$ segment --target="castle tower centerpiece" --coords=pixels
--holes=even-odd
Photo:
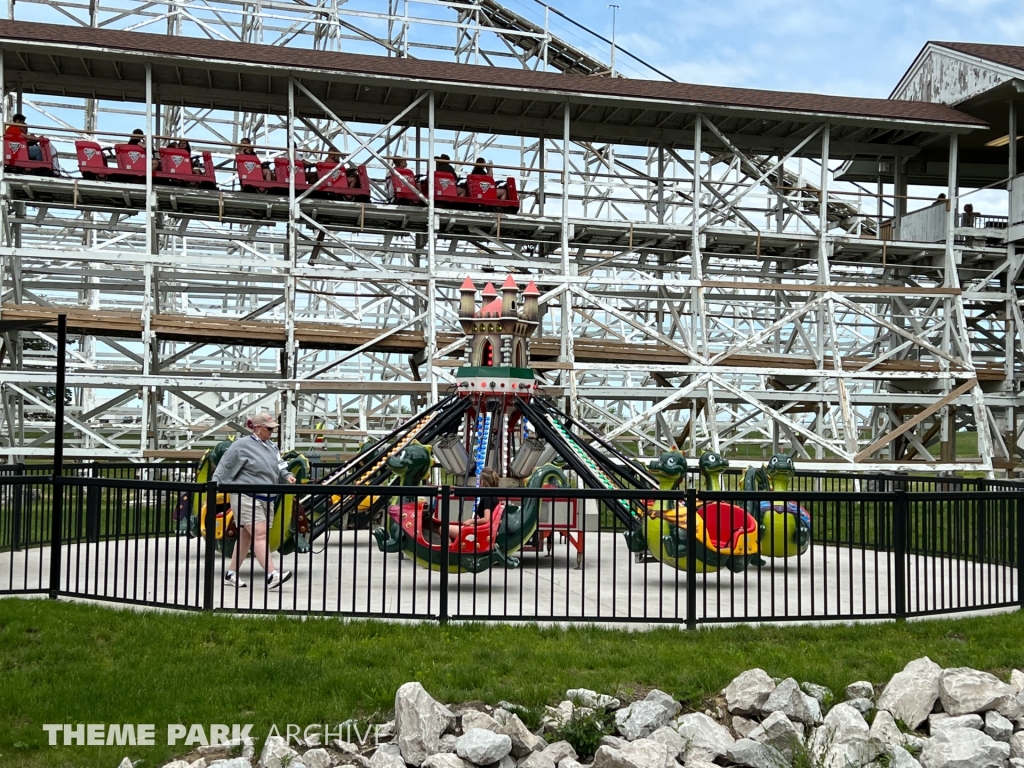
[[[520,290],[513,276],[509,275],[501,286],[501,296],[489,281],[482,292],[482,304],[476,309],[476,287],[468,276],[460,288],[460,323],[468,339],[466,360],[456,374],[458,391],[462,395],[487,395],[531,397],[536,388],[534,373],[530,367],[529,339],[539,324],[539,291],[534,283],[530,282],[523,294],[523,302],[519,301]]]

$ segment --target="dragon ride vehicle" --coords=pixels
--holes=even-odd
[[[45,137],[34,139],[38,144],[42,160],[30,160],[28,149],[28,142],[23,139],[15,139],[4,137],[4,170],[8,172],[52,176],[59,176],[58,156],[49,139]]]
[[[274,520],[266,535],[270,551],[277,551],[287,542],[293,550],[303,553],[309,551],[309,521],[297,499],[297,494],[285,494],[274,499]],[[205,536],[207,500],[206,494],[183,494],[175,515],[181,533]],[[238,538],[238,530],[230,504],[229,493],[217,493],[214,531],[218,549],[229,557]],[[219,443],[204,454],[197,471],[196,482],[205,483],[211,479],[221,458],[234,439],[233,437]],[[294,451],[289,451],[282,456],[298,483],[307,483],[309,476],[309,463],[305,456]]]
[[[518,213],[520,204],[515,178],[509,176],[503,181],[497,181],[492,175],[472,174],[465,176],[466,196],[458,195],[458,180],[454,174],[445,172],[434,172],[434,204],[445,207]],[[424,205],[423,201],[417,191],[426,196],[427,177],[423,176],[417,181],[411,169],[403,168],[394,170],[388,181],[389,200],[395,204]],[[498,195],[498,189],[506,189],[506,199],[501,199]]]
[[[650,551],[658,561],[684,571],[691,555],[697,560],[697,572],[709,573],[725,568],[737,572],[744,570],[752,563],[760,564],[761,559],[758,555],[758,523],[742,507],[724,502],[699,502],[696,511],[696,529],[691,536],[687,529],[687,510],[685,504],[668,501],[656,501],[649,504],[642,527],[628,536],[629,549],[634,552]],[[662,454],[649,468],[663,490],[676,490],[686,474],[686,460],[676,448]],[[705,452],[700,458],[700,470],[706,481],[708,490],[720,491],[720,476],[728,466],[728,461],[715,452]]]
[[[492,511],[489,523],[481,524],[470,522],[461,525],[458,537],[452,542],[442,523],[435,498],[407,497],[394,498],[388,511],[387,526],[375,529],[373,533],[380,551],[392,553],[401,551],[420,566],[434,570],[441,570],[442,546],[448,549],[449,573],[479,573],[496,564],[509,568],[519,567],[519,560],[513,556],[537,531],[540,498],[524,498],[521,505],[510,504],[499,500]],[[399,479],[399,485],[408,487],[421,484],[433,464],[432,448],[414,441],[387,460],[387,465]],[[562,488],[567,486],[566,477],[560,469],[552,465],[545,465],[534,470],[527,483],[528,488]]]
[[[809,511],[794,501],[762,501],[750,503],[751,511],[758,520],[760,528],[760,551],[762,555],[775,558],[800,556],[809,549],[811,538],[811,517]],[[791,481],[795,473],[795,467],[791,457],[785,454],[775,454],[765,466],[759,468],[749,467],[744,477],[744,491],[770,491],[783,494],[789,490]]]
[[[97,142],[80,140],[75,142],[79,169],[84,179],[139,183],[145,183],[150,154],[144,146],[135,144],[118,144],[111,148],[103,148]],[[152,174],[153,182],[216,189],[216,178],[211,152],[205,151],[194,156],[187,150],[164,146],[158,150],[159,166]]]

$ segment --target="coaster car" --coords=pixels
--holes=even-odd
[[[28,149],[28,143],[25,139],[17,140],[4,137],[4,168],[6,172],[54,176],[58,175],[58,156],[49,139],[44,136],[34,140],[39,146],[42,160],[30,160]]]
[[[743,571],[751,564],[763,563],[759,555],[758,521],[742,507],[724,502],[698,502],[695,518],[696,530],[691,533],[687,529],[688,517],[685,503],[669,501],[654,501],[649,503],[642,527],[626,535],[629,549],[634,552],[648,551],[660,562],[680,570],[686,570],[689,557],[695,557],[697,572],[710,573],[725,568],[735,572]],[[651,473],[658,479],[663,491],[677,488],[686,471],[685,458],[676,450],[663,453],[659,460],[650,465]],[[720,490],[719,477],[728,465],[726,460],[715,452],[707,452],[701,456],[700,466],[709,490]]]
[[[794,501],[765,501],[749,502],[750,512],[758,519],[760,527],[760,550],[762,555],[775,558],[798,557],[808,550],[811,540],[811,516],[809,511]],[[791,481],[796,472],[791,456],[776,453],[765,466],[759,468],[749,467],[744,477],[744,491],[770,491],[783,494],[789,490]]]
[[[323,197],[347,199],[362,202],[370,202],[370,183],[365,165],[353,169],[358,183],[350,185],[348,169],[340,163],[325,161],[310,165],[299,160],[292,166],[296,193],[305,191],[323,177],[327,179],[315,189],[312,194]],[[288,194],[290,189],[289,174],[289,158],[279,157],[265,164],[272,170],[272,179],[264,179],[264,164],[254,155],[236,155],[236,165],[242,192]]]
[[[441,570],[443,547],[448,549],[448,573],[480,573],[495,564],[510,568],[518,567],[519,559],[512,556],[537,532],[540,498],[527,498],[518,506],[500,500],[492,511],[489,523],[468,522],[460,526],[457,537],[451,541],[436,507],[436,499],[406,496],[394,499],[389,509],[385,527],[376,528],[373,533],[379,549],[387,553],[401,552],[422,567],[437,571]],[[428,473],[433,461],[431,448],[414,441],[386,461],[388,466],[397,476],[401,486],[419,485]],[[552,465],[544,465],[532,473],[527,484],[529,488],[562,488],[567,486],[567,479],[560,469]]]
[[[446,172],[434,172],[434,199],[436,205],[447,207],[478,210],[507,211],[511,213],[518,213],[520,205],[515,179],[511,177],[499,182],[491,175],[471,174],[465,178],[466,196],[460,196],[458,180],[454,174]],[[395,169],[387,182],[390,201],[397,204],[424,205],[416,191],[425,196],[427,192],[427,176],[422,176],[418,181],[410,169]],[[506,190],[506,199],[499,199],[498,194],[499,188]]]
[[[145,183],[147,166],[150,162],[150,154],[143,145],[131,144],[117,144],[112,148],[104,148],[92,141],[75,141],[76,151],[80,171],[84,179],[139,183]],[[206,188],[216,188],[216,178],[211,152],[205,151],[195,156],[183,149],[163,147],[158,150],[159,166],[152,174],[154,182]]]

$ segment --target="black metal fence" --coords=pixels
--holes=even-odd
[[[55,509],[52,475],[0,475],[0,594],[48,594],[183,609],[449,620],[678,623],[692,628],[702,623],[894,619],[1021,606],[1024,595],[1024,490],[1020,485],[942,478],[805,476],[787,493],[688,490],[675,492],[457,488],[446,486],[368,488],[325,486],[225,487],[159,479],[123,479],[92,470],[62,477],[62,505]],[[357,495],[367,510],[387,496],[381,532],[351,528],[343,522],[307,546],[286,546],[270,555],[269,569],[292,574],[283,586],[266,580],[266,569],[251,556],[238,565],[236,582],[225,582],[233,541],[217,537],[227,493],[276,497],[261,504],[277,510],[269,544],[275,551],[281,535],[293,543],[303,530],[297,498],[326,495],[332,505]],[[794,557],[766,557],[763,532],[757,553],[746,551],[721,532],[747,523],[746,514],[784,505],[809,513],[812,528],[805,553]],[[723,547],[701,549],[676,528],[696,531],[702,524]],[[610,510],[616,505],[643,512],[643,527],[635,533]],[[472,526],[474,506],[488,507],[487,498],[503,503],[487,524]]]

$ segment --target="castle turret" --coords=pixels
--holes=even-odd
[[[467,276],[460,288],[461,297],[460,302],[460,317],[473,317],[476,309],[476,288],[471,278]]]
[[[504,282],[502,286],[502,317],[508,318],[515,316],[515,301],[518,290],[518,286],[511,274],[509,274]]]
[[[522,319],[527,322],[536,324],[539,320],[539,297],[540,293],[535,283],[531,280],[527,286],[523,294],[524,298],[522,313]]]

